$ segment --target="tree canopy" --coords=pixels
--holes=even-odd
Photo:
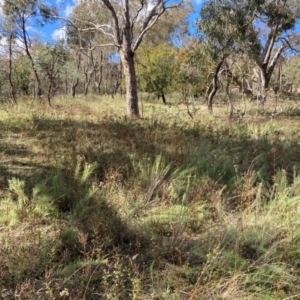
[[[201,10],[200,17],[197,23],[198,27],[198,31],[202,41],[206,44],[207,51],[211,54],[212,58],[218,61],[226,57],[231,56],[243,55],[254,63],[252,79],[260,85],[257,91],[247,89],[247,93],[251,95],[258,94],[265,102],[266,94],[273,73],[279,59],[285,52],[296,50],[299,33],[295,33],[295,28],[300,16],[300,5],[298,1],[289,1],[251,0],[247,1],[243,0],[217,0],[205,2]],[[236,83],[241,87],[242,83],[235,78]]]

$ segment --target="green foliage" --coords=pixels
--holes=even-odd
[[[263,48],[263,41],[260,37],[260,28],[256,20],[262,20],[271,30],[276,25],[277,30],[273,33],[278,36],[294,28],[296,23],[299,18],[299,5],[293,2],[287,4],[263,1],[221,1],[208,1],[202,6],[198,23],[199,34],[206,43],[213,57],[216,58],[221,50],[222,55],[230,53],[236,53],[241,51],[246,54],[251,58],[258,59]]]
[[[56,44],[44,46],[39,45],[35,51],[35,64],[40,73],[44,75],[44,83],[47,87],[47,97],[50,104],[50,99],[54,96],[58,89],[61,84],[62,79],[61,78],[61,73],[63,73],[63,68],[66,63],[68,59],[69,54],[66,49],[62,41]]]
[[[32,72],[31,67],[28,60],[24,55],[20,55],[14,62],[13,67],[13,79],[14,85],[21,95],[29,95],[29,94],[31,90],[30,86],[32,81]]]
[[[251,20],[252,16],[255,11],[252,1],[239,1],[239,3],[228,1],[207,1],[201,9],[200,16],[198,23],[199,32],[203,40],[207,44],[208,48],[214,59],[219,57],[218,52],[223,53],[220,55],[231,53],[238,52],[242,49],[244,44],[251,44],[251,51],[254,53],[259,54],[261,48],[258,36],[255,33]]]
[[[44,25],[46,21],[55,15],[55,9],[47,6],[44,4],[36,0],[18,0],[14,1],[10,0],[5,0],[3,6],[3,10],[4,14],[10,18],[14,22],[16,26],[22,25],[17,23],[25,16],[26,22],[28,18],[36,18],[37,24]]]
[[[176,49],[172,46],[168,44],[162,44],[153,48],[143,47],[139,49],[137,58],[138,66],[137,72],[138,74],[140,89],[145,92],[152,93],[159,97],[168,93],[171,89],[174,84],[174,79],[176,75],[176,57],[177,53]]]

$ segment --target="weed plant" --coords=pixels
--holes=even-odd
[[[1,103],[0,112],[0,290],[3,299],[225,299],[300,299],[300,197],[300,158],[298,115],[296,110],[282,105],[278,118],[270,119],[271,108],[265,107],[263,114],[257,115],[256,104],[249,108],[249,115],[243,119],[228,119],[225,107],[217,107],[214,116],[209,115],[200,103],[194,103],[193,119],[187,114],[185,105],[176,100],[167,106],[143,97],[143,116],[139,119],[126,118],[124,98],[54,99],[52,108],[28,99],[21,100],[17,106]]]

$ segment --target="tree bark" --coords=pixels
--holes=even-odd
[[[41,101],[42,91],[41,82],[39,77],[35,63],[29,49],[29,44],[27,39],[27,35],[26,28],[25,20],[23,17],[22,22],[22,37],[24,42],[25,50],[26,53],[31,63],[32,69],[34,73],[36,79],[37,85],[37,92],[36,94],[39,100],[40,99]]]
[[[207,101],[208,109],[212,114],[213,108],[213,99],[217,91],[218,85],[217,86],[218,78],[218,74],[222,65],[224,61],[225,57],[223,57],[216,67],[216,68],[213,74],[212,88],[211,90],[207,92],[207,97],[206,95]]]
[[[134,55],[132,51],[131,50],[124,52],[124,50],[120,50],[120,55],[123,67],[125,79],[126,89],[127,110],[127,114],[130,116],[134,116],[139,117],[138,97],[137,88],[136,74],[135,70]]]
[[[72,93],[72,97],[75,98],[76,92],[76,87],[78,86],[79,82],[79,78],[77,78],[75,82],[72,83],[72,88],[71,86]]]
[[[269,86],[270,80],[279,59],[282,53],[287,47],[283,42],[279,47],[271,60],[271,53],[274,47],[275,41],[276,41],[275,37],[277,37],[278,33],[278,25],[276,25],[269,35],[267,42],[259,60],[256,60],[255,74],[260,85],[260,95],[262,99],[263,103],[265,103],[267,99],[267,91]]]
[[[96,84],[97,88],[97,92],[99,96],[101,93],[101,87],[103,76],[103,53],[101,50],[100,59],[100,65],[98,79],[97,81],[96,78],[95,79]],[[95,78],[96,77],[96,72],[95,70]]]
[[[11,31],[9,38],[9,75],[8,73],[9,81],[10,85],[11,97],[14,103],[17,104],[15,89],[12,78],[12,48],[13,34]]]
[[[161,97],[164,104],[166,105],[167,104],[165,94],[163,93],[157,98],[160,98]]]

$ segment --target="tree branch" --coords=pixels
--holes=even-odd
[[[102,0],[103,3],[111,13],[113,20],[114,27],[113,25],[114,39],[117,46],[120,47],[122,43],[122,39],[120,34],[120,30],[118,18],[116,12],[114,8],[109,0]]]
[[[133,51],[134,51],[138,48],[142,41],[143,37],[147,31],[149,31],[154,25],[162,14],[167,10],[178,7],[182,4],[182,0],[180,3],[166,7],[165,6],[166,2],[159,0],[149,13],[145,19],[141,30],[133,46]]]
[[[271,62],[269,67],[268,68],[267,75],[268,81],[269,81],[273,72],[277,62],[281,54],[286,47],[286,45],[284,44],[282,44],[277,51],[274,56]]]

